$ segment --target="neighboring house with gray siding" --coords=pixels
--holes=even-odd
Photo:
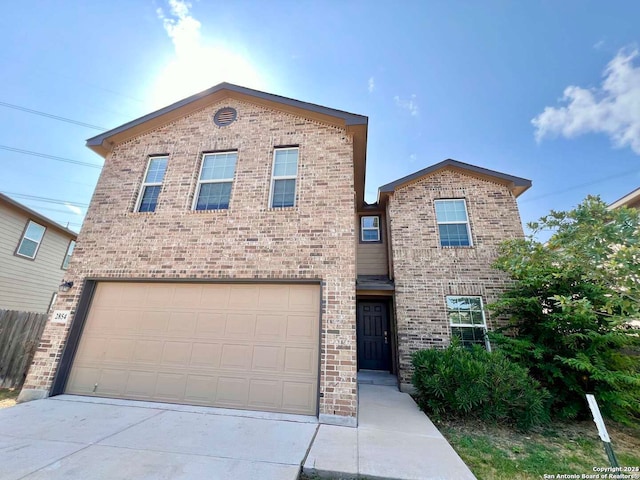
[[[69,311],[69,322],[48,322],[20,399],[25,400],[63,393],[314,415],[322,422],[354,426],[358,420],[358,370],[381,370],[397,376],[399,385],[406,388],[411,376],[410,356],[417,349],[446,346],[454,334],[465,342],[485,344],[485,331],[493,326],[483,307],[497,298],[509,279],[490,267],[501,241],[523,235],[516,198],[532,184],[528,180],[449,159],[381,187],[375,204],[364,201],[368,117],[227,84],[219,85],[88,140],[88,146],[106,159],[67,276],[76,286],[58,296],[55,309]]]
[[[17,202],[4,194],[0,194],[0,309],[45,313],[49,308],[68,267],[70,256],[73,250],[77,234]]]

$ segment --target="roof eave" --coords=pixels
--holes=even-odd
[[[392,193],[397,189],[401,187],[444,169],[460,170],[482,178],[491,178],[507,186],[516,198],[530,188],[532,184],[530,180],[479,167],[452,159],[448,159],[384,185],[378,189],[378,202],[383,201],[385,197]]]
[[[23,212],[29,217],[36,219],[50,227],[60,231],[70,236],[73,240],[77,239],[77,233],[63,226],[43,215],[18,202],[5,194],[0,193],[0,201],[3,201],[14,208]]]
[[[108,131],[88,139],[86,145],[104,158],[116,144],[166,124],[174,120],[178,117],[200,109],[227,96],[277,108],[304,116],[329,122],[342,127],[353,127],[368,124],[368,117],[297,100],[254,90],[227,83],[221,83],[209,89],[186,98]],[[127,137],[126,132],[131,133]]]

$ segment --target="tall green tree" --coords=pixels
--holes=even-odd
[[[632,328],[633,320],[640,319],[640,213],[635,209],[622,208],[611,211],[598,197],[589,196],[572,211],[554,211],[529,226],[533,234],[527,238],[509,241],[504,244],[494,267],[509,274],[514,282],[497,302],[488,306],[492,313],[509,319],[509,327],[490,334],[491,340],[510,358],[525,366],[552,394],[552,412],[567,418],[583,417],[588,413],[584,393],[594,393],[604,412],[614,419],[627,422],[640,421],[640,330]],[[535,239],[536,234],[549,230],[553,232],[549,240],[543,243]]]

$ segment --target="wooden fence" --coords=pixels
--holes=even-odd
[[[37,348],[47,320],[47,314],[41,314],[0,309],[0,388],[22,388],[27,372]]]

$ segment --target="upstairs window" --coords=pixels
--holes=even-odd
[[[70,242],[61,268],[64,270],[67,270],[69,265],[70,260],[74,250],[76,242],[72,240]]]
[[[16,254],[30,259],[35,259],[46,229],[45,227],[33,221],[29,221],[17,249]]]
[[[361,216],[361,242],[380,242],[381,238],[380,233],[380,216]]]
[[[457,336],[461,341],[463,345],[469,347],[475,344],[483,345],[488,351],[491,349],[487,335],[487,330],[482,301],[482,298],[478,296],[446,296],[447,312],[453,336]]]
[[[450,200],[435,200],[435,208],[440,240],[441,247],[457,247],[472,246],[471,235],[468,218],[465,199],[452,199]]]
[[[278,208],[291,207],[295,206],[296,186],[299,148],[280,148],[275,150],[274,155],[271,189],[271,195],[270,204],[271,208]]]
[[[149,160],[143,183],[141,188],[137,205],[136,211],[141,212],[154,212],[156,208],[159,194],[161,190],[164,177],[168,161],[168,157],[164,156],[162,157],[151,157]]]
[[[193,208],[195,210],[212,210],[229,209],[230,197],[237,159],[237,152],[223,152],[221,153],[210,153],[204,154]]]

